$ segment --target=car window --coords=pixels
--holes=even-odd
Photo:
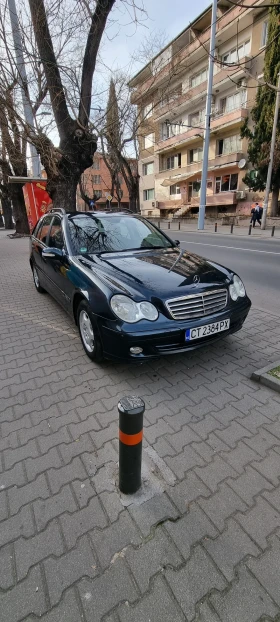
[[[72,252],[76,255],[86,253],[91,254],[101,252],[117,252],[129,250],[138,250],[152,248],[167,248],[173,246],[171,242],[159,231],[150,223],[140,218],[122,215],[107,216],[103,217],[92,214],[70,216],[68,219]]]
[[[50,224],[52,220],[52,214],[48,214],[50,215],[45,216],[41,224],[41,226],[37,234],[37,239],[41,241],[42,243],[46,244],[49,228]]]
[[[49,247],[57,248],[62,250],[64,246],[64,242],[62,230],[61,219],[57,216],[55,216],[53,220],[50,232],[49,241],[48,246],[49,244]]]

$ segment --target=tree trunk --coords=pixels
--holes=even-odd
[[[73,175],[71,178],[65,179],[63,177],[52,180],[48,179],[47,188],[53,202],[53,208],[57,209],[61,208],[68,212],[76,212],[76,206],[77,198],[76,196],[79,177],[77,178]]]
[[[135,190],[131,190],[129,194],[129,209],[134,213],[139,213],[139,203],[138,190],[134,189]]]
[[[271,208],[271,215],[272,217],[276,217],[278,214],[278,205],[279,191],[279,187],[274,186],[272,193]]]
[[[5,224],[5,229],[8,230],[15,228],[12,219],[12,212],[11,203],[9,199],[10,198],[4,198],[2,197],[1,201],[2,205],[3,213]]]
[[[18,234],[29,234],[30,232],[25,204],[22,188],[21,184],[11,184],[10,191],[12,201],[13,209],[13,214],[15,222],[16,232]]]

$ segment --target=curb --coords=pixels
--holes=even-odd
[[[252,373],[251,379],[276,391],[280,393],[280,380],[272,376],[268,372],[276,367],[280,366],[280,360],[270,364],[263,368]]]

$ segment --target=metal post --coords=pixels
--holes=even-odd
[[[19,79],[22,96],[25,120],[31,130],[35,133],[34,118],[32,108],[28,96],[28,84],[24,61],[20,29],[16,8],[15,0],[8,0],[9,11],[11,23],[13,37],[17,68],[19,75]],[[41,169],[39,156],[34,145],[30,144],[30,148],[32,167],[32,175],[35,177],[41,177]]]
[[[275,230],[275,226],[272,227],[271,237],[274,237]]]
[[[158,227],[160,230],[160,221],[158,221]]]
[[[230,233],[233,234],[233,229],[234,225],[232,223],[231,225],[231,229]]]
[[[142,441],[143,435],[143,416],[145,409],[145,403],[141,398],[133,396],[121,398],[118,404],[119,418],[119,487],[121,492],[125,494],[133,494],[140,488],[141,484]]]
[[[204,228],[205,210],[206,206],[207,184],[208,162],[209,151],[210,133],[211,112],[212,102],[213,78],[215,51],[216,28],[217,16],[217,0],[213,0],[212,11],[210,46],[207,94],[206,103],[205,126],[204,137],[203,160],[202,176],[201,180],[200,201],[198,223],[198,230],[203,230]]]
[[[270,157],[267,176],[265,195],[264,200],[262,220],[261,225],[261,229],[264,230],[266,226],[267,211],[268,207],[268,203],[270,191],[271,181],[273,166],[273,162],[275,146],[278,121],[280,100],[280,72],[278,75],[278,88],[276,96],[275,108],[274,119],[271,142]]]
[[[217,223],[215,223],[215,232],[217,232]]]
[[[178,225],[178,230],[182,229],[181,228],[181,224],[179,220]]]
[[[168,229],[170,229],[170,222],[168,222]]]
[[[249,225],[249,230],[248,235],[251,235],[252,225]]]

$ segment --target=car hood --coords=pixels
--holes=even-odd
[[[225,285],[230,281],[230,272],[225,268],[187,251],[183,252],[176,248],[145,251],[135,251],[87,256],[87,266],[91,265],[92,271],[98,274],[110,287],[119,293],[124,293],[136,297],[151,299],[155,298],[166,299],[173,296],[182,296]]]

